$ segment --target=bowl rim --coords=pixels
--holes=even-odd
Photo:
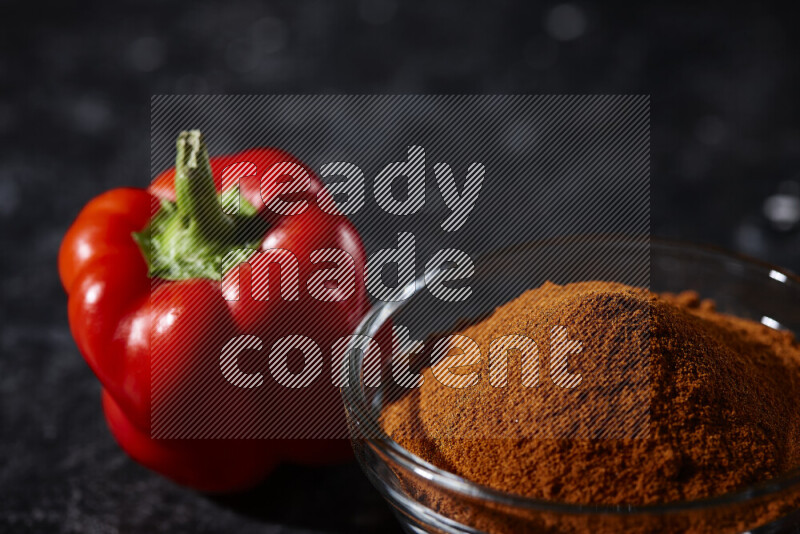
[[[722,495],[693,500],[646,505],[629,505],[577,504],[536,499],[494,489],[439,468],[407,450],[386,434],[373,418],[361,409],[364,399],[357,398],[362,388],[354,386],[340,388],[348,415],[355,412],[360,421],[368,421],[380,437],[352,437],[381,455],[387,455],[404,468],[444,489],[472,498],[478,498],[498,504],[523,509],[583,515],[600,515],[671,514],[731,505],[756,499],[777,493],[800,483],[800,466],[771,479]],[[500,248],[480,255],[476,263],[495,255],[512,253],[532,248],[579,241],[646,242],[648,247],[655,245],[661,248],[690,250],[695,253],[721,257],[765,270],[767,275],[779,282],[800,285],[800,276],[788,269],[736,252],[730,251],[718,246],[652,236],[634,237],[619,235],[578,235],[542,239]],[[385,321],[404,304],[405,299],[399,302],[385,302],[372,307],[355,330],[353,339],[359,334],[374,336]],[[347,364],[350,384],[358,384],[358,351],[348,350]],[[425,284],[423,275],[404,287],[403,294],[412,295]],[[784,276],[782,281],[773,277],[775,273]]]

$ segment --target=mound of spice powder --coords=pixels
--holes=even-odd
[[[408,450],[441,468],[491,488],[539,499],[578,504],[620,504],[639,505],[691,500],[725,493],[775,476],[800,464],[800,424],[797,407],[800,399],[800,347],[792,335],[751,321],[715,312],[713,301],[701,301],[693,291],[678,295],[660,294],[609,282],[583,282],[563,286],[547,283],[496,309],[490,317],[459,332],[475,341],[482,351],[475,369],[482,379],[464,390],[446,387],[433,376],[430,367],[422,370],[423,384],[385,407],[380,420],[386,432]],[[584,343],[581,352],[569,356],[570,370],[583,376],[575,391],[586,390],[579,398],[583,403],[606,402],[617,397],[616,409],[647,414],[645,434],[611,438],[545,437],[525,425],[540,424],[558,415],[560,424],[569,419],[569,408],[559,407],[547,376],[548,333],[559,324]],[[543,377],[536,388],[524,387],[512,370],[505,388],[496,388],[488,379],[491,340],[511,334],[531,337],[540,348]],[[647,380],[634,383],[632,389],[593,387],[593,374],[611,369],[640,376],[644,369]],[[646,368],[627,368],[624,361],[631,353],[621,349],[646,343]],[[508,434],[508,413],[531,415],[515,418],[516,430]],[[519,355],[508,352],[508,369],[519,366]],[[477,427],[484,431],[482,438],[469,437]]]

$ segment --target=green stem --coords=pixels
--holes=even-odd
[[[225,258],[245,262],[259,246],[268,228],[268,224],[250,203],[242,198],[239,215],[228,215],[223,211],[221,197],[217,193],[206,147],[200,131],[183,131],[178,137],[175,180],[176,203],[162,199],[160,208],[144,230],[133,233],[133,239],[137,242],[148,265],[150,276],[171,280],[198,278],[217,280],[221,279]]]
[[[188,222],[191,232],[196,239],[211,243],[224,243],[231,239],[234,229],[234,219],[224,212],[219,200],[211,170],[208,152],[200,130],[182,131],[177,139],[177,149],[175,183],[177,212]]]

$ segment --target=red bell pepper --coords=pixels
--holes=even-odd
[[[345,217],[325,212],[314,199],[327,194],[310,170],[310,187],[296,198],[308,199],[308,208],[300,215],[276,215],[268,206],[276,192],[268,187],[261,198],[261,176],[279,162],[303,163],[283,151],[272,148],[250,150],[237,154],[209,159],[200,132],[184,132],[179,136],[176,168],[158,175],[148,190],[131,188],[113,189],[87,203],[66,234],[59,253],[59,274],[69,297],[69,323],[78,347],[103,386],[103,409],[111,431],[123,449],[138,462],[182,484],[209,492],[241,490],[258,482],[283,459],[312,463],[327,463],[345,458],[351,453],[348,440],[158,439],[151,438],[151,358],[166,358],[170,366],[169,383],[158,385],[180,391],[193,369],[218,363],[220,343],[242,333],[263,336],[265,341],[287,334],[304,334],[315,340],[324,351],[338,337],[351,334],[368,305],[363,278],[365,256],[358,234]],[[240,300],[226,300],[220,289],[220,261],[230,250],[248,248],[291,250],[300,262],[300,280],[307,280],[314,268],[308,257],[314,249],[335,248],[348,252],[355,261],[358,284],[350,299],[322,303],[302,291],[298,302],[281,299],[255,300],[248,290],[255,279],[269,276],[264,265],[255,260],[240,270]],[[225,214],[219,200],[224,170],[239,162],[251,162],[258,171],[239,179],[242,205],[237,216]],[[328,410],[344,424],[343,409],[329,381],[325,393],[305,397],[302,402],[323,404],[302,406],[302,411]],[[281,410],[286,406],[260,406],[260,410]],[[242,407],[236,404],[225,407],[232,412]]]

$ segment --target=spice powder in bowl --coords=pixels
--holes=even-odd
[[[649,505],[694,500],[724,494],[779,475],[800,464],[800,427],[796,408],[800,397],[800,347],[790,332],[778,331],[754,322],[716,312],[712,301],[701,301],[695,293],[660,294],[609,282],[582,282],[561,286],[549,283],[497,308],[491,316],[458,332],[480,347],[480,358],[472,367],[482,379],[465,388],[447,387],[434,376],[431,366],[422,370],[423,384],[383,407],[380,423],[388,435],[409,451],[440,468],[496,490],[552,502],[597,505]],[[492,341],[507,335],[525,336],[535,341],[541,357],[539,382],[525,384],[513,370],[519,368],[521,351],[507,351],[508,380],[501,388],[485,378],[491,374],[489,353]],[[565,403],[559,403],[558,386],[548,377],[550,332],[561,325],[582,342],[582,350],[569,358],[570,373],[581,373],[582,380]],[[617,417],[595,427],[583,423],[564,429],[579,401],[582,408],[601,407],[582,419],[593,421],[612,411]],[[615,373],[619,379],[614,387],[594,379],[600,373]],[[630,366],[631,347],[646,349],[636,365]]]

